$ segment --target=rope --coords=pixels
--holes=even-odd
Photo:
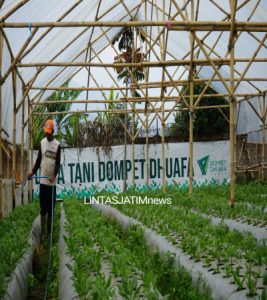
[[[32,23],[28,23],[28,28],[30,32],[30,36],[29,34],[30,40],[33,36],[32,29]]]
[[[172,29],[171,28],[171,21],[169,20],[167,20],[166,25],[168,30]]]

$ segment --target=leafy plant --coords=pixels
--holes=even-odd
[[[76,99],[82,91],[63,90],[56,91],[44,101],[49,104],[35,107],[35,112],[41,113],[58,112],[64,112],[70,110],[72,104],[68,101]],[[33,133],[33,145],[35,149],[40,146],[40,142],[45,136],[42,127],[48,117],[54,119],[58,127],[58,139],[61,135],[61,123],[64,117],[64,114],[61,114],[50,116],[40,114],[38,115],[33,115],[33,122],[34,126]],[[69,81],[68,81],[62,85],[62,87],[69,88]],[[51,101],[58,101],[60,100],[64,100],[64,103],[49,103]]]
[[[211,108],[207,109],[196,110],[194,113],[194,140],[210,140],[211,138],[221,136],[228,137],[228,123],[225,118],[224,114],[229,120],[229,108],[222,108],[224,115],[218,109]],[[189,136],[189,115],[188,111],[180,111],[175,114],[175,120],[171,127],[171,132],[173,136],[178,136],[182,140],[187,140]],[[200,107],[203,106],[226,105],[229,103],[222,97],[203,97],[199,105]],[[200,95],[203,90],[205,86],[204,84],[194,84],[194,95]],[[210,87],[206,90],[206,94],[216,94],[216,91]],[[188,87],[184,87],[181,92],[185,95],[189,95],[189,91]],[[187,105],[183,102],[178,106],[181,108],[186,108],[188,104]]]
[[[33,220],[37,217],[38,213],[38,207],[37,203],[32,203],[32,204],[16,207],[8,217],[0,220],[0,234],[1,238],[0,243],[0,297],[4,295],[7,285],[8,278],[18,262],[21,257],[28,246],[28,242],[32,226]],[[33,283],[33,278],[29,278],[30,282]]]
[[[60,125],[60,130],[59,137],[60,141],[62,138],[68,146],[72,147],[76,147],[80,148],[83,147],[83,139],[80,133],[81,122],[86,123],[87,119],[87,114],[76,113],[68,116],[64,119]]]

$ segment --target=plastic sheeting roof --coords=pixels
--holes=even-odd
[[[30,0],[5,19],[4,22],[25,22],[29,24],[27,28],[3,28],[14,57],[22,53],[19,63],[47,62],[51,61],[66,62],[82,62],[91,58],[87,56],[88,43],[91,43],[92,52],[91,61],[99,61],[94,58],[94,53],[98,53],[109,45],[109,40],[113,41],[122,28],[114,27],[109,29],[97,27],[92,28],[78,27],[66,28],[58,27],[50,29],[46,28],[39,28],[34,35],[35,29],[30,26],[34,22],[77,21],[93,21],[97,19],[101,21],[130,21],[133,16],[137,20],[167,20],[169,16],[163,16],[162,8],[164,2],[166,10],[174,20],[181,21],[182,17],[178,13],[173,1],[166,0],[162,1],[111,0],[107,1],[91,0],[76,1],[54,0],[41,1],[35,0]],[[238,120],[237,133],[246,133],[260,129],[261,123],[257,115],[251,107],[252,104],[259,113],[265,103],[266,110],[266,97],[256,97],[251,100],[251,105],[244,101],[238,106]],[[47,67],[40,70],[33,86],[45,86],[49,84],[53,86],[60,86],[79,70],[79,67]],[[267,22],[267,1],[245,1],[237,1],[236,21],[246,21]],[[226,13],[230,15],[229,1],[217,0],[213,3],[208,0],[200,0],[197,15],[200,21],[220,21],[226,19]],[[189,59],[190,44],[188,32],[174,31],[168,31],[167,57],[171,59]],[[251,34],[243,31],[238,38],[235,47],[235,56],[239,58],[250,58],[259,46],[259,42],[267,35],[263,32]],[[10,73],[3,85],[2,91],[3,105],[3,127],[9,134],[11,141],[13,127],[12,122],[13,102],[12,77]],[[228,49],[229,32],[211,32],[205,39],[205,45],[215,50],[209,55],[213,58],[226,57]],[[22,90],[23,84],[29,84],[37,72],[37,67],[20,67],[18,70],[23,81],[17,76],[17,83],[16,106],[22,101]],[[237,88],[236,93],[253,93],[267,91],[267,80],[251,82],[242,81]],[[245,77],[266,78],[267,62],[254,62],[249,68]],[[13,63],[6,41],[4,39],[2,67],[2,77]],[[5,0],[0,11],[0,19],[5,17],[22,1]],[[199,77],[208,78],[212,76],[214,72],[211,66],[198,67]],[[175,1],[183,10],[184,15],[190,15],[190,1],[179,0]],[[236,77],[240,77],[248,63],[239,62],[235,63]],[[17,115],[17,141],[20,142],[21,130],[22,108]],[[211,84],[218,92],[223,93],[227,92],[222,82],[215,81]],[[158,33],[158,27],[153,27],[149,30],[149,39],[156,40]],[[267,58],[267,45],[266,41],[256,57]],[[225,78],[230,78],[230,67],[225,65],[219,69]],[[263,139],[259,133],[249,134],[249,140],[256,141]],[[40,91],[30,90],[29,95],[30,99],[34,99]],[[46,99],[53,91],[45,91],[40,96],[42,100]],[[197,32],[198,39],[202,39],[208,32]],[[24,51],[20,53],[25,44],[29,39],[30,41]],[[198,58],[206,58],[200,50]],[[105,86],[105,80],[103,75],[103,81],[98,84]],[[215,6],[216,2],[222,8]],[[106,35],[103,35],[103,30],[106,30]],[[158,77],[161,81],[161,71]],[[27,104],[25,108],[27,114]]]

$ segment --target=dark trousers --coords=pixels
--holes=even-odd
[[[40,184],[40,192],[39,196],[40,200],[40,212],[41,216],[48,216],[47,219],[47,229],[48,235],[51,231],[51,225],[52,205],[52,200],[53,202],[53,211],[55,206],[56,200],[56,186],[51,186]]]

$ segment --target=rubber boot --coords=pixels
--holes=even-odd
[[[43,242],[45,240],[46,236],[46,216],[41,216],[41,242]]]

